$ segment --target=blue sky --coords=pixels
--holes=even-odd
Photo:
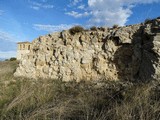
[[[85,27],[96,26],[111,26],[114,24],[125,25],[130,24],[134,24],[142,22],[147,18],[154,18],[160,16],[160,0],[101,0],[0,0],[0,58],[7,58],[16,56],[16,43],[22,41],[31,41],[41,35],[44,35],[51,32],[60,31],[64,29],[68,29],[75,25],[81,25]]]

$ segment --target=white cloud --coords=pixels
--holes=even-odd
[[[16,40],[14,35],[11,34],[4,31],[0,30],[0,42],[2,40],[6,41],[17,42],[17,40]]]
[[[85,9],[85,5],[81,4],[83,5],[81,5],[76,8],[83,10]]]
[[[76,5],[81,2],[83,1],[81,0],[73,0],[71,1],[72,5]]]
[[[8,51],[12,51],[16,50],[16,43],[17,43],[19,39],[15,39],[17,38],[17,36],[10,34],[4,31],[0,30],[0,51],[4,51],[4,52]],[[1,59],[2,52],[0,53],[0,57]]]
[[[70,0],[68,5],[66,6],[69,7],[74,7],[82,3],[82,0]]]
[[[66,14],[73,17],[78,18],[85,17],[90,15],[91,14],[87,12],[81,13],[74,11],[70,11],[72,12],[68,12],[64,13]]]
[[[33,24],[33,28],[37,30],[41,30],[51,32],[55,32],[65,30],[70,28],[76,25],[77,24],[70,24],[72,25],[65,24],[55,25],[51,25],[37,24]]]
[[[54,8],[54,5],[44,3],[36,2],[29,0],[30,5],[30,9],[31,8],[35,10],[44,9],[50,9]],[[43,2],[45,2],[44,0]]]
[[[0,16],[5,12],[2,10],[0,10]]]
[[[86,17],[90,15],[90,12],[86,10],[86,8],[84,7],[88,6],[84,4],[86,3],[81,3],[84,1],[80,0],[70,0],[70,4],[67,6],[71,8],[72,6],[73,9],[69,11],[68,12],[66,8],[65,10],[65,14],[71,16],[75,18],[79,18]],[[77,9],[76,10],[76,11],[73,10]],[[80,9],[81,12],[79,12]]]
[[[0,51],[0,58],[5,59],[13,57],[16,57],[16,51],[7,51],[3,52],[5,51]]]
[[[47,4],[49,5],[42,5],[41,7],[46,9],[55,8],[53,7],[55,6],[51,5]]]
[[[39,10],[40,8],[36,6],[31,6],[29,7],[35,10]]]
[[[129,17],[130,17],[132,13],[132,9],[134,5],[141,4],[147,4],[155,2],[159,2],[160,0],[88,0],[88,6],[92,14],[91,19],[89,21],[90,23],[100,25],[105,25],[112,26],[114,24],[124,25],[127,21]]]

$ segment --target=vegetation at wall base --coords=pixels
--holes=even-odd
[[[44,79],[39,79],[37,80],[20,77],[18,78],[13,77],[13,74],[17,66],[17,61],[5,61],[0,63],[0,119],[3,120],[60,120],[160,120],[160,84],[156,81],[151,81],[147,83],[116,82],[112,81],[103,81],[99,80],[99,82],[95,81],[90,82],[88,81],[74,82],[76,81],[64,82],[60,80]]]

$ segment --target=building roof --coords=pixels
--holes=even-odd
[[[29,43],[30,44],[32,43],[27,41],[25,42],[19,42],[16,44],[24,44]]]

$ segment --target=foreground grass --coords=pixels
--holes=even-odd
[[[33,80],[25,78],[14,78],[13,73],[16,68],[17,64],[16,60],[11,62],[0,62],[0,118],[2,120],[160,120],[160,86],[157,82],[144,83],[140,83],[134,84],[126,82],[106,82],[102,81],[98,83],[96,82],[87,82],[83,81],[79,83],[73,81],[67,83],[60,80],[45,80],[41,79],[37,80]]]

